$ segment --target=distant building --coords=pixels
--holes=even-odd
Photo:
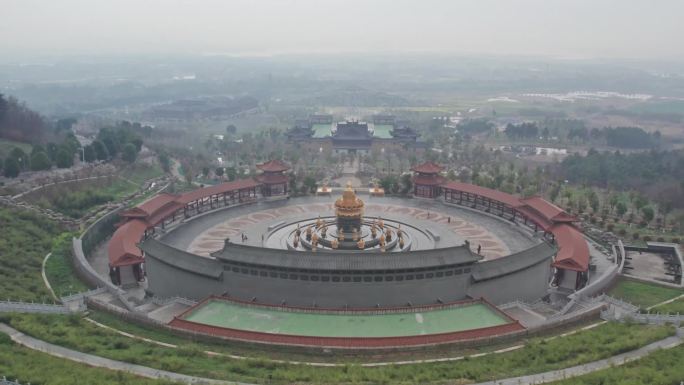
[[[306,120],[297,120],[294,126],[285,133],[289,142],[299,144],[314,151],[342,153],[367,154],[373,150],[382,151],[389,151],[401,149],[422,150],[426,148],[424,143],[417,140],[419,134],[407,125],[397,122],[394,116],[388,115],[375,115],[370,122],[361,121],[351,119],[335,123],[332,115],[312,115]]]

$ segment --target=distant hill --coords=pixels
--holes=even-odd
[[[258,108],[259,103],[257,99],[247,96],[234,98],[224,97],[217,97],[194,99],[179,100],[169,103],[156,106],[144,111],[143,116],[147,119],[162,119],[183,120],[223,118]]]
[[[0,138],[15,141],[22,142],[35,143],[44,139],[48,132],[47,125],[45,121],[41,115],[25,106],[25,104],[20,102],[15,98],[5,96],[0,93]]]
[[[304,98],[296,102],[294,102],[302,105],[327,106],[373,107],[379,106],[388,107],[403,107],[417,104],[399,95],[390,94],[385,92],[369,90],[361,87],[345,87],[331,90],[326,90],[314,96]]]

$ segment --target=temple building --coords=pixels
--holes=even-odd
[[[392,115],[379,115],[373,116],[370,122],[351,119],[335,123],[332,115],[312,115],[306,120],[298,120],[292,128],[285,133],[289,142],[298,144],[313,151],[342,153],[367,154],[372,151],[377,151],[381,152],[401,149],[416,150],[423,150],[426,144],[417,140],[419,134],[405,124],[397,122]]]
[[[284,196],[288,196],[288,187],[289,177],[284,173],[290,169],[290,166],[279,160],[272,160],[255,166],[263,172],[255,178],[261,185],[261,192],[264,197]]]
[[[445,182],[445,178],[439,174],[444,170],[444,167],[433,162],[426,162],[410,168],[414,173],[413,183],[414,187],[414,196],[424,198],[434,198],[440,196],[440,185]]]

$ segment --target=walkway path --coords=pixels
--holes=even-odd
[[[230,382],[185,375],[109,359],[75,351],[45,342],[26,335],[0,322],[0,332],[8,334],[14,342],[28,348],[46,353],[53,356],[62,358],[92,366],[106,368],[111,370],[122,371],[149,378],[171,380],[191,384],[217,384],[254,385],[249,383]],[[504,385],[541,384],[586,374],[600,370],[622,365],[646,356],[656,350],[673,348],[683,343],[684,329],[679,329],[676,336],[672,336],[632,351],[614,356],[610,358],[568,368],[531,375],[479,383],[473,385]]]
[[[633,351],[621,354],[605,359],[563,369],[536,374],[474,384],[472,385],[509,385],[532,384],[541,384],[570,378],[621,365],[644,357],[656,350],[673,348],[683,343],[683,333],[680,328],[677,335],[660,340]]]
[[[222,381],[199,377],[185,375],[176,373],[123,362],[83,353],[48,343],[26,335],[0,322],[0,332],[9,335],[14,342],[30,349],[38,351],[57,357],[84,364],[95,367],[99,367],[117,371],[121,371],[144,377],[155,379],[163,379],[191,384],[221,384],[244,385],[254,385],[245,383]]]

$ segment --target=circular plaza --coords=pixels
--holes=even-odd
[[[416,173],[414,197],[386,197],[376,189],[363,189],[349,185],[314,196],[288,197],[286,182],[267,184],[263,177],[211,186],[180,195],[161,194],[132,209],[118,213],[123,220],[108,243],[110,278],[120,287],[142,287],[147,298],[168,299],[183,298],[189,305],[168,314],[164,322],[175,329],[236,340],[273,344],[343,348],[378,348],[431,345],[525,332],[525,326],[497,306],[516,301],[536,302],[548,296],[551,289],[562,287],[576,289],[586,284],[588,253],[582,234],[571,224],[575,219],[541,198],[523,199],[482,187],[442,180],[438,175]],[[431,176],[440,184],[429,184]]]

